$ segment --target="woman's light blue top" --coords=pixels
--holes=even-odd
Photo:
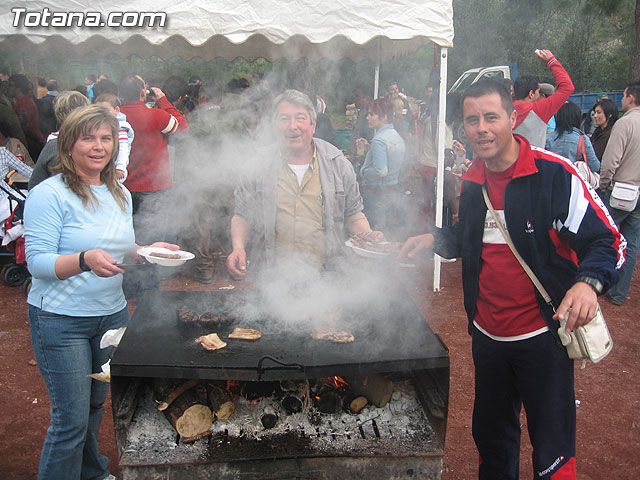
[[[394,128],[392,124],[386,124],[377,131],[371,142],[370,148],[366,156],[360,172],[362,177],[361,185],[394,185],[398,183],[400,172],[406,157],[406,153],[405,142]]]
[[[127,305],[122,289],[122,274],[106,278],[98,277],[94,272],[84,272],[63,280],[58,279],[55,272],[55,262],[59,256],[94,249],[103,249],[121,264],[127,252],[133,248],[135,241],[132,219],[131,195],[126,188],[122,187],[128,201],[126,211],[122,210],[105,185],[90,187],[99,203],[94,207],[84,206],[81,199],[64,184],[59,174],[44,181],[31,190],[27,197],[24,214],[26,255],[28,268],[33,277],[31,289],[28,296],[28,303],[49,312],[72,316],[100,316],[116,313]]]

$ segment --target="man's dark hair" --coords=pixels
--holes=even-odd
[[[633,95],[634,97],[634,101],[635,105],[640,105],[640,81],[635,81],[628,84],[627,84],[625,88],[628,95]]]
[[[135,74],[130,74],[123,78],[119,85],[120,94],[124,102],[131,102],[139,100],[140,96],[140,91],[144,88],[144,84]]]
[[[87,74],[86,77],[92,84],[95,83],[97,78],[96,75],[92,74]]]
[[[462,95],[460,104],[463,108],[465,99],[469,97],[476,98],[491,94],[496,92],[500,97],[502,106],[506,110],[508,114],[512,113],[514,109],[510,90],[502,81],[491,79],[485,79],[474,83],[466,89]]]
[[[105,94],[110,94],[118,96],[119,92],[118,86],[113,81],[106,79],[98,81],[93,88],[94,95],[94,99],[100,95]]]
[[[619,112],[618,107],[615,101],[611,99],[607,98],[603,98],[597,102],[596,106],[600,106],[607,120],[607,127],[611,127],[618,119]]]
[[[14,74],[9,77],[9,82],[14,84],[13,85],[17,88],[24,94],[28,94],[29,90],[29,81],[27,77],[23,74]]]
[[[188,83],[190,84],[194,84],[198,82],[202,82],[202,78],[197,75],[193,75],[189,78]]]
[[[539,77],[536,75],[519,75],[514,83],[514,95],[517,100],[522,100],[528,96],[531,91],[536,91],[539,87]]]
[[[185,96],[189,88],[188,82],[182,78],[177,76],[169,76],[165,81],[162,86],[162,90],[165,94],[168,101],[172,103],[176,102],[179,98]]]
[[[38,86],[42,87],[46,87],[47,82],[44,76],[40,75],[39,75],[36,77]]]
[[[572,102],[566,102],[558,111],[556,114],[556,139],[560,138],[565,133],[570,133],[574,127],[579,129],[582,118],[580,106]]]
[[[46,87],[48,91],[57,91],[58,89],[58,84],[56,80],[52,79],[51,79],[46,83]]]

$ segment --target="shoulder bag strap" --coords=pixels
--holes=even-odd
[[[534,273],[516,249],[508,232],[499,219],[491,203],[485,186],[483,184],[482,190],[485,203],[491,214],[498,228],[502,234],[512,252],[523,268],[547,304],[551,306],[555,313],[555,309],[549,295],[540,282]]]
[[[580,160],[587,162],[585,145],[584,136],[580,134],[578,145],[577,155],[576,160],[578,161],[582,161]]]

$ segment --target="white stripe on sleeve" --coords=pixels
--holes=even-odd
[[[177,130],[178,126],[178,122],[176,118],[172,115],[171,116],[167,126],[160,132],[166,135],[169,135],[173,133]]]

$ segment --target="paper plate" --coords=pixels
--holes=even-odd
[[[137,253],[145,258],[150,263],[159,264],[157,265],[173,267],[183,265],[187,261],[195,258],[194,254],[189,252],[179,250],[175,251],[160,247],[144,247],[139,249]],[[176,259],[162,258],[151,255],[151,253],[177,254],[181,257]]]
[[[381,252],[365,249],[357,246],[353,244],[351,240],[346,240],[345,245],[349,247],[357,254],[364,257],[371,258],[383,258],[387,257],[394,252]],[[387,244],[392,242],[380,242],[381,245]]]

